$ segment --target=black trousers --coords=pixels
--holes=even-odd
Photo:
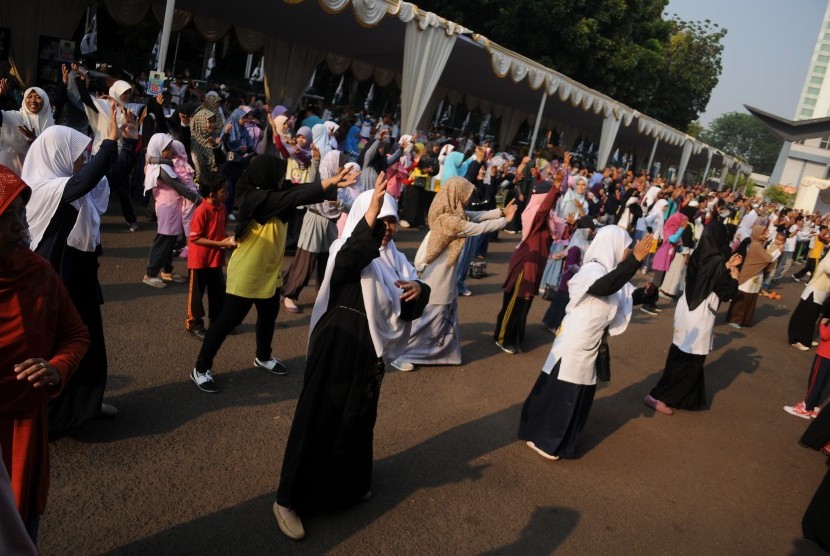
[[[191,330],[205,328],[204,319],[206,315],[203,303],[203,296],[207,291],[208,301],[208,315],[213,323],[220,315],[225,295],[225,278],[222,268],[189,269],[188,313],[185,328]]]
[[[262,361],[266,361],[270,359],[272,351],[271,347],[276,319],[278,315],[280,292],[278,288],[276,293],[272,297],[264,299],[255,299],[242,297],[226,293],[222,308],[218,318],[212,322],[198,356],[196,364],[196,370],[201,373],[211,369],[215,357],[229,333],[242,322],[252,306],[256,307],[257,313],[256,330],[256,357]]]
[[[806,263],[802,269],[798,272],[793,275],[796,278],[800,279],[804,277],[809,272],[814,272],[816,265],[817,259],[812,258],[808,258]]]
[[[403,196],[403,204],[401,218],[409,223],[410,227],[417,228],[424,227],[426,222],[426,190],[414,185],[404,187]]]
[[[172,272],[173,268],[173,253],[178,237],[174,235],[157,234],[152,244],[148,259],[147,272],[147,276],[152,277],[157,277],[160,270],[166,273]]]

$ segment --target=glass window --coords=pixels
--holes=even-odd
[[[819,148],[826,149],[830,149],[830,136],[824,136],[826,137],[822,137],[820,141]]]
[[[810,83],[813,84],[822,85],[823,83],[823,79],[819,77],[814,77],[810,78]]]
[[[819,51],[826,52],[830,51],[830,44],[822,44]],[[827,24],[830,25],[830,23]]]
[[[817,65],[813,67],[813,73],[823,75],[826,71],[826,66],[823,66]]]
[[[815,106],[816,104],[816,99],[810,98],[804,98],[802,104],[806,106]]]
[[[824,55],[818,55],[817,58],[817,62],[820,63],[826,63],[830,62],[830,56]]]
[[[830,40],[830,33],[825,33],[824,36],[824,40]]]
[[[814,110],[805,108],[800,111],[800,115],[802,116],[811,117],[813,113],[813,111]]]
[[[816,87],[808,87],[807,92],[807,94],[812,95],[819,95],[820,91],[820,88]]]

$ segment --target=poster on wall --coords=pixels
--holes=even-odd
[[[75,42],[54,37],[41,35],[39,39],[37,73],[37,85],[44,89],[51,95],[57,90],[58,80],[61,79],[61,65],[70,63],[75,57]]]

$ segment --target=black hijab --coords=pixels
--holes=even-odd
[[[255,220],[256,209],[265,202],[269,194],[282,191],[284,186],[287,166],[287,162],[283,159],[271,156],[264,155],[254,157],[239,179],[236,185],[236,195],[239,200],[240,206],[239,215],[240,221],[235,234],[237,240],[241,240],[250,226],[251,220]],[[289,215],[281,215],[277,217],[286,222]]]
[[[686,275],[685,297],[690,310],[695,310],[715,289],[727,274],[726,261],[729,237],[725,225],[716,219],[705,226],[702,233],[696,249],[690,257]]]

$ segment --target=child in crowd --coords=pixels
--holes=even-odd
[[[818,417],[823,394],[826,389],[830,372],[830,307],[826,302],[822,308],[822,318],[819,327],[820,341],[808,377],[808,386],[805,400],[783,408],[786,412],[804,419],[813,419]]]
[[[194,182],[195,170],[188,161],[187,153],[183,144],[175,139],[172,144],[173,156],[172,160],[174,170],[181,181],[194,193],[198,193],[198,190]],[[185,198],[182,203],[182,222],[185,241],[185,247],[181,251],[179,255],[180,258],[187,260],[188,256],[188,249],[186,245],[190,232],[190,225],[196,206],[193,202]]]
[[[786,237],[786,232],[777,232],[773,240],[769,244],[766,249],[772,260],[772,267],[764,272],[761,292],[759,293],[763,296],[774,300],[783,298],[780,294],[772,291],[773,283],[773,278],[777,270],[780,259],[785,249]]]
[[[225,288],[225,278],[222,270],[225,265],[224,250],[236,247],[235,239],[226,235],[227,212],[224,205],[227,194],[225,181],[220,174],[211,174],[201,179],[200,193],[207,200],[197,207],[190,223],[188,258],[189,282],[187,317],[185,329],[200,340],[204,340],[206,333],[204,322],[205,312],[202,299],[207,290],[209,315],[211,322],[219,315],[224,300]]]
[[[823,257],[824,253],[825,247],[830,239],[827,226],[820,225],[818,234],[812,238],[813,244],[809,249],[806,263],[802,269],[798,272],[793,274],[793,279],[797,281],[804,279],[807,275],[811,276],[817,265],[819,260]]]
[[[158,221],[156,234],[148,256],[147,271],[143,279],[144,284],[157,288],[167,288],[166,282],[184,283],[188,279],[173,272],[172,256],[179,234],[183,233],[182,214],[183,199],[196,203],[201,202],[201,197],[182,182],[173,168],[173,137],[168,134],[156,133],[148,142],[145,171],[145,193],[152,191],[155,201],[156,213]]]

